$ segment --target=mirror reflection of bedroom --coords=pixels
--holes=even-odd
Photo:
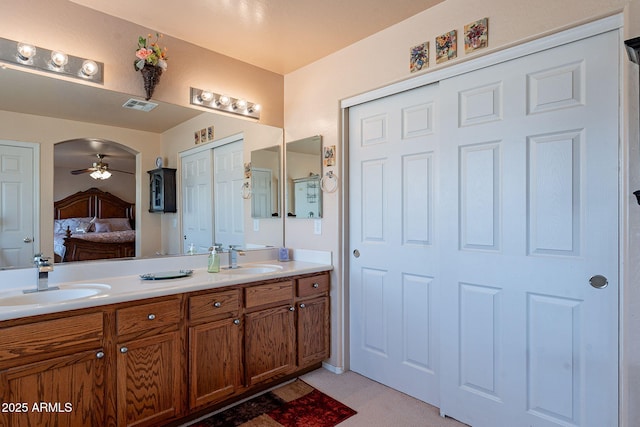
[[[135,256],[135,220],[136,178],[135,174],[136,158],[131,149],[113,141],[88,138],[80,138],[56,143],[54,150],[54,262],[63,262],[130,257]]]

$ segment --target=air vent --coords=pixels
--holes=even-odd
[[[148,112],[152,110],[158,106],[158,104],[146,101],[139,100],[135,99],[130,99],[122,105],[126,108]]]

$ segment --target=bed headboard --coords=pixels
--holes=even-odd
[[[94,188],[72,194],[58,201],[54,202],[54,219],[62,219],[80,217],[115,218],[129,218],[133,227],[135,211],[135,204],[127,202],[107,192]]]

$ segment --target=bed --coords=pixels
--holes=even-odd
[[[135,204],[127,202],[107,192],[94,188],[78,192],[53,203],[54,204],[54,256],[55,262],[63,262],[131,257],[135,256]]]

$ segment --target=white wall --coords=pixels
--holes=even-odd
[[[416,74],[423,74],[512,46],[617,13],[623,13],[625,22],[624,33],[626,39],[640,35],[640,12],[637,0],[566,0],[561,2],[549,0],[534,1],[490,0],[475,3],[468,0],[448,0],[433,8],[285,76],[285,141],[293,140],[316,134],[322,135],[324,146],[337,145],[337,165],[324,171],[333,170],[342,180],[345,150],[343,145],[340,101],[414,76],[409,73],[409,48],[428,40],[431,46],[430,67]],[[623,272],[622,372],[622,397],[621,401],[623,425],[631,425],[640,418],[640,407],[630,403],[640,401],[640,341],[636,332],[640,328],[640,292],[636,284],[640,282],[640,208],[629,196],[629,192],[640,188],[638,140],[638,110],[637,67],[624,60],[622,99],[624,103],[622,130],[625,138],[622,142],[625,170],[622,184],[623,246],[629,250],[622,262],[629,268]],[[285,242],[287,246],[332,251],[335,268],[332,274],[332,355],[329,363],[340,368],[347,366],[345,320],[348,316],[345,306],[345,285],[342,280],[343,268],[343,251],[349,249],[341,247],[342,190],[324,196],[322,236],[313,235],[313,223],[286,221]],[[437,35],[456,29],[461,40],[464,25],[485,17],[489,17],[489,47],[466,56],[459,44],[458,59],[435,66],[434,40]]]

